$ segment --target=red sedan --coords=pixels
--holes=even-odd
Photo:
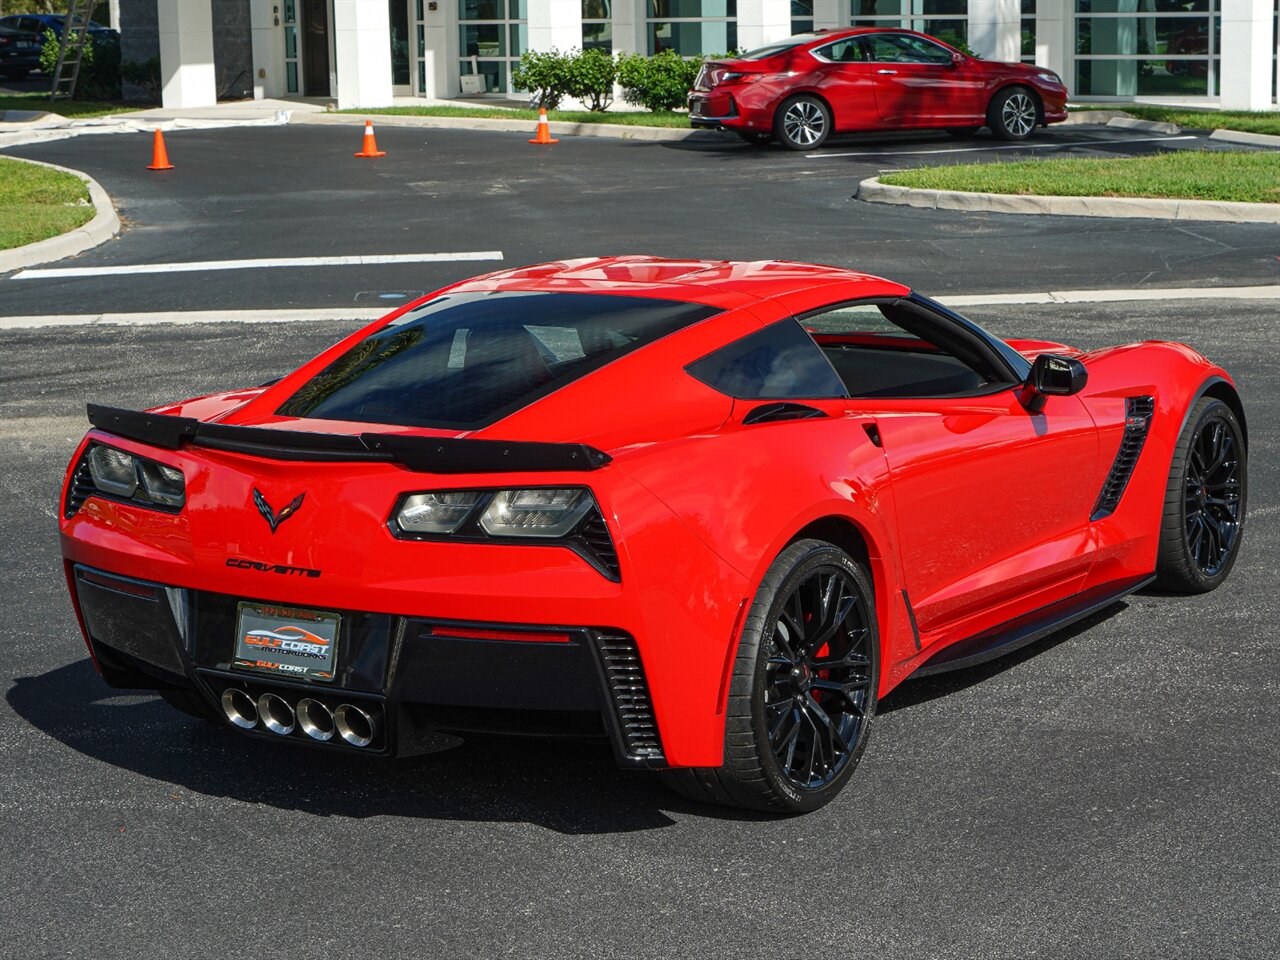
[[[731,263],[622,257],[511,269],[441,289],[356,332],[274,383],[185,400],[144,412],[90,406],[91,429],[72,456],[58,514],[67,578],[91,655],[108,685],[156,690],[173,705],[255,738],[343,754],[404,755],[423,751],[436,730],[608,737],[622,765],[659,771],[677,791],[708,801],[793,813],[821,807],[847,783],[865,747],[878,699],[909,677],[962,668],[1017,648],[1146,586],[1201,594],[1226,580],[1240,548],[1247,495],[1245,412],[1228,374],[1183,344],[1148,342],[1086,352],[1038,340],[1003,340],[902,285],[844,269],[786,262]]]
[[[967,55],[925,34],[899,29],[854,28],[797,35],[735,58],[705,63],[688,98],[692,126],[731,130],[752,144],[776,141],[793,150],[811,150],[820,147],[831,134],[858,131],[941,128],[958,135],[974,133],[985,124],[1000,139],[1021,140],[1031,135],[1037,126],[1066,120],[1067,90],[1056,72],[1032,65],[986,61]]]

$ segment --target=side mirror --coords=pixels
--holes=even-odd
[[[1083,363],[1076,359],[1053,354],[1042,354],[1036,358],[1022,392],[1022,402],[1031,413],[1038,413],[1043,409],[1047,396],[1067,396],[1077,394],[1087,385],[1088,373]]]
[[[953,51],[951,55],[951,62],[952,66],[959,66],[965,62],[965,58],[963,54]]]

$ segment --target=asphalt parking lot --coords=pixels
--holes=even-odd
[[[634,253],[744,259],[787,257],[850,266],[907,282],[927,293],[977,293],[1056,289],[1189,286],[1275,282],[1276,229],[1267,225],[961,214],[867,204],[851,199],[861,178],[902,166],[1011,157],[1026,154],[1114,155],[1193,147],[1235,149],[1201,137],[1173,138],[1098,126],[1054,127],[1023,148],[1008,150],[985,134],[965,142],[934,133],[847,138],[813,155],[754,149],[733,140],[663,143],[565,137],[557,147],[532,148],[524,135],[380,126],[377,134],[386,159],[354,160],[362,127],[355,116],[350,127],[302,126],[173,132],[167,138],[174,171],[150,173],[150,138],[142,134],[93,135],[5,152],[80,168],[97,178],[116,199],[127,228],[121,237],[58,267],[118,268],[120,272],[92,278],[0,279],[0,315],[371,305],[380,293],[419,292],[502,265],[491,261],[345,267],[284,267],[222,272],[136,273],[135,265],[230,259],[497,251],[508,266],[571,257]]]
[[[85,401],[136,407],[273,378],[356,326],[353,321],[0,329],[0,526],[8,601],[0,629],[0,865],[0,957],[609,957],[1135,957],[1270,958],[1280,937],[1280,872],[1275,855],[1280,721],[1280,377],[1273,362],[1276,303],[1204,300],[979,307],[964,311],[1001,335],[1040,336],[1089,347],[1153,337],[1190,342],[1236,375],[1250,416],[1250,516],[1239,563],[1225,587],[1200,599],[1142,593],[1000,662],[903,686],[883,701],[868,751],[848,791],[819,813],[790,820],[690,805],[642,773],[618,771],[606,745],[471,738],[428,756],[382,764],[275,747],[182,716],[154,697],[109,691],[88,664],[60,574],[54,505],[68,456],[84,429]],[[875,158],[809,158],[730,145],[676,146],[579,140],[542,152],[513,137],[381,128],[387,163],[352,161],[351,131],[315,127],[173,134],[174,178],[151,180],[141,136],[99,136],[12,152],[86,169],[119,199],[128,228],[119,240],[58,266],[120,266],[194,260],[501,249],[505,264],[600,253],[795,257],[862,266],[936,293],[1276,283],[1275,227],[925,213],[851,202],[857,177],[959,144],[931,136],[857,142]],[[417,292],[495,265],[454,262],[371,267],[287,268],[0,281],[0,316],[284,307],[367,308],[379,292]],[[315,170],[304,180],[285,166],[306,156]],[[1156,149],[1076,143],[1075,151]]]

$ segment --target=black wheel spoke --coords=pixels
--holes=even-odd
[[[1185,470],[1184,513],[1187,550],[1196,566],[1205,574],[1216,575],[1227,565],[1235,546],[1242,505],[1240,471],[1237,439],[1228,421],[1219,416],[1201,425],[1190,447]]]
[[[773,754],[784,777],[800,788],[817,789],[834,779],[847,765],[860,739],[872,693],[871,662],[867,645],[870,633],[857,586],[846,570],[836,564],[818,568],[798,583],[780,605],[765,663],[765,728]]]

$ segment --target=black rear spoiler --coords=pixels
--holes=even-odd
[[[286,461],[395,463],[415,472],[447,474],[456,473],[591,471],[609,464],[611,456],[586,444],[437,438],[371,433],[352,435],[329,434],[207,423],[191,418],[87,404],[88,419],[93,426],[114,435],[175,451],[185,442],[197,446]]]

